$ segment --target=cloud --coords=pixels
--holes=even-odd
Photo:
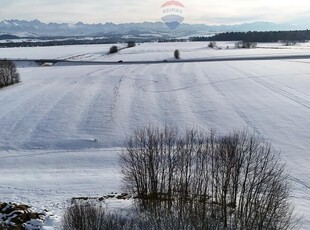
[[[15,18],[29,20],[38,19],[45,22],[65,22],[74,23],[80,21],[88,23],[113,22],[117,23],[124,22],[155,21],[159,21],[161,17],[160,6],[166,1],[150,0],[145,1],[131,0],[116,0],[112,1],[102,0],[0,0],[1,4],[0,13],[0,20]],[[222,24],[229,24],[253,21],[268,21],[281,23],[286,22],[301,22],[309,17],[310,3],[308,0],[294,0],[294,3],[290,0],[228,0],[179,0],[186,6],[186,22],[191,23]]]
[[[283,23],[309,16],[308,10],[310,10],[310,2],[307,0],[294,0],[293,2],[290,0],[272,0],[274,1],[266,0],[225,0],[209,1],[191,0],[191,2],[188,6],[189,16],[190,20],[197,22],[212,24],[224,23],[225,24],[240,23],[252,21],[269,21],[279,23]]]

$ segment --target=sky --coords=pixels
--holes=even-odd
[[[161,5],[166,1],[158,0],[146,0],[142,1],[136,0],[40,0],[0,0],[0,21],[11,19],[28,20],[38,19],[43,22],[71,23],[75,23],[80,21],[86,23],[102,23],[111,22],[118,23],[151,21],[153,22],[160,21],[162,14]],[[178,0],[185,5],[185,10],[184,14],[186,23],[201,23],[210,25],[231,24],[238,24],[247,22],[264,21],[279,23],[310,24],[310,0]]]

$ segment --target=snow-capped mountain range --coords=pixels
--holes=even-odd
[[[51,37],[56,36],[101,36],[115,34],[127,34],[131,35],[140,34],[156,34],[174,36],[204,35],[209,33],[229,31],[265,31],[288,30],[296,30],[309,29],[310,26],[306,24],[302,25],[282,24],[278,24],[267,22],[258,22],[233,25],[227,25],[211,26],[203,24],[183,24],[173,31],[169,30],[164,23],[160,22],[127,23],[117,24],[111,23],[87,24],[80,22],[74,24],[66,23],[44,23],[38,20],[29,21],[21,20],[5,20],[0,23],[0,34],[6,34],[15,35],[21,37],[34,37],[47,36]]]

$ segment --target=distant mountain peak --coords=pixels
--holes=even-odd
[[[134,31],[135,35],[140,31],[144,33],[147,32],[155,34],[168,34],[172,36],[177,36],[204,35],[209,33],[235,31],[267,31],[288,30],[309,29],[310,26],[301,25],[277,24],[270,22],[252,22],[235,25],[219,25],[213,26],[202,24],[182,24],[174,31],[169,30],[162,22],[123,23],[117,24],[111,22],[92,24],[86,24],[82,22],[72,23],[56,23],[52,22],[48,23],[44,23],[36,19],[31,21],[13,19],[0,22],[0,33],[4,34],[17,35],[23,34],[31,36],[93,36],[105,34],[122,34],[127,35]]]

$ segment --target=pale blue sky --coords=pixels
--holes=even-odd
[[[116,23],[127,22],[156,21],[160,21],[161,15],[161,11],[160,6],[166,1],[156,0],[146,0],[142,1],[134,0],[41,0],[0,0],[0,21],[7,19],[22,19],[29,20],[38,19],[44,22],[64,22],[75,23],[79,21],[87,23],[99,23],[112,22]],[[257,21],[268,21],[278,23],[283,23],[310,24],[310,0],[211,0],[179,0],[186,6],[185,17],[187,23],[203,23],[212,25],[219,24],[233,24]]]

